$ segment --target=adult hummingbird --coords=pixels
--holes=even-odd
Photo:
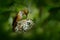
[[[27,9],[25,9],[20,11],[16,14],[16,15],[13,21],[12,27],[13,25],[13,31],[15,31],[15,27],[17,26],[17,22],[22,20],[23,19],[23,15],[26,15],[26,19],[28,14],[29,13]]]

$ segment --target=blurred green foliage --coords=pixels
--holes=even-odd
[[[0,40],[60,40],[60,0],[0,0]],[[10,17],[14,18],[14,17],[18,11],[22,10],[22,9],[26,8],[30,9],[31,12],[28,14],[28,18],[33,19],[33,20],[35,23],[35,25],[33,29],[28,32],[22,33],[21,34],[13,32],[12,29],[11,25],[9,23],[9,19]]]

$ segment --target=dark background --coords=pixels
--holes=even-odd
[[[60,0],[0,0],[0,40],[60,40]],[[28,14],[28,18],[34,19],[33,20],[35,24],[34,29],[33,29],[28,32],[22,33],[21,34],[13,32],[12,29],[11,24],[10,26],[9,19],[10,17],[14,18],[14,17],[18,11],[24,9],[25,7],[29,7],[30,11],[31,11],[29,15]]]

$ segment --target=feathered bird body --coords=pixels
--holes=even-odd
[[[28,11],[26,10],[21,10],[23,11],[19,11],[15,17],[13,21],[13,25],[12,23],[13,27],[13,31],[15,31],[15,27],[17,26],[18,21],[21,21],[24,14],[25,15],[26,15],[27,18]]]

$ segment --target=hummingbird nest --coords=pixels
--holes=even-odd
[[[18,21],[16,27],[15,28],[15,32],[25,32],[29,30],[33,27],[34,24],[32,20],[30,19],[23,19],[25,20]]]

